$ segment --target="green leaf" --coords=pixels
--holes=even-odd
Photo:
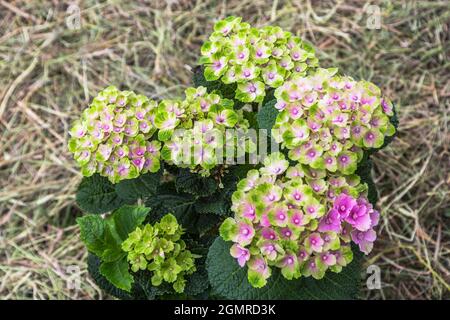
[[[102,262],[98,257],[89,253],[87,261],[88,271],[91,276],[98,287],[108,294],[123,300],[153,300],[162,295],[173,292],[170,285],[162,285],[157,287],[153,287],[150,282],[151,274],[149,271],[140,271],[134,274],[134,283],[130,292],[117,288],[101,274],[99,269]]]
[[[136,273],[134,277],[135,279],[135,283],[133,291],[137,298],[142,295],[148,300],[154,300],[161,296],[168,294],[173,293],[173,289],[171,284],[167,283],[163,283],[158,286],[152,286],[151,281],[152,274],[146,270],[144,271],[140,271]]]
[[[76,201],[81,209],[86,212],[98,214],[108,212],[118,208],[130,202],[121,197],[116,193],[114,185],[106,178],[97,174],[90,177],[84,177],[78,188],[76,196]]]
[[[213,194],[217,190],[218,184],[213,178],[209,177],[203,177],[199,174],[193,173],[186,169],[182,169],[179,173],[176,178],[175,182],[175,186],[178,192],[184,192],[200,196],[207,196]]]
[[[120,246],[123,241],[127,238],[129,233],[135,230],[137,226],[142,224],[150,209],[145,207],[125,205],[111,214],[108,218],[104,219],[98,215],[88,215],[78,218],[77,222],[80,227],[82,241],[85,243],[89,251],[100,257],[105,261],[113,261],[122,258]]]
[[[259,300],[261,299],[272,300],[285,299],[289,300],[294,299],[304,299],[308,300],[317,299],[356,299],[359,293],[361,264],[360,259],[360,254],[354,254],[354,261],[347,266],[339,273],[333,273],[328,271],[325,277],[319,281],[312,278],[301,278],[297,280],[286,280],[277,268],[272,268],[272,275],[269,279],[267,285],[259,289],[252,287],[249,283],[247,277],[247,268],[241,268],[229,252],[231,245],[218,237],[211,246],[206,261],[209,279],[214,293],[224,298],[233,299]]]
[[[152,208],[152,213],[151,217],[154,222],[159,219],[164,215],[171,212],[177,219],[177,220],[188,233],[199,234],[204,234],[220,222],[220,216],[200,214],[195,210],[195,205],[198,200],[197,198],[189,194],[179,194],[172,192],[170,193],[158,194],[147,199],[146,204],[148,207]],[[168,189],[166,192],[170,192]]]
[[[125,291],[130,292],[132,287],[133,281],[133,277],[129,271],[129,266],[126,256],[121,259],[116,261],[110,262],[102,262],[99,269],[101,274],[110,282],[116,287]]]
[[[186,279],[186,286],[184,292],[186,295],[191,296],[196,296],[201,294],[207,290],[209,286],[208,275],[204,265],[200,266],[197,266],[197,271],[191,275],[187,276]]]
[[[354,173],[361,178],[361,182],[366,183],[368,188],[368,199],[371,204],[375,206],[378,200],[378,192],[375,184],[373,180],[371,171],[372,169],[372,161],[369,154],[365,152],[362,160],[358,165],[358,170]]]
[[[98,256],[102,256],[104,251],[110,246],[105,236],[105,232],[106,224],[104,220],[101,216],[97,215],[87,215],[76,219],[80,229],[80,235],[81,239],[85,244],[88,250],[92,252]]]
[[[196,199],[190,195],[186,194],[166,193],[162,194],[157,194],[147,199],[146,206],[150,207],[156,214],[156,216],[152,215],[152,218],[160,219],[164,214],[170,213],[174,214],[178,221],[180,222],[178,219],[182,217],[191,211]]]
[[[277,109],[274,107],[276,103],[275,99],[272,100],[264,104],[259,111],[257,117],[259,129],[266,129],[267,131],[268,136],[270,136],[272,127],[275,123],[277,117],[279,113]]]
[[[200,237],[213,230],[220,224],[221,220],[220,216],[209,214],[205,215],[201,214],[193,213],[188,217],[187,217],[185,225],[190,227],[189,230],[194,233],[199,234]],[[213,231],[216,233],[218,231]]]
[[[128,235],[144,222],[144,220],[150,210],[150,208],[139,206],[130,206],[126,205],[117,210],[113,213],[112,218],[114,221],[115,229],[122,242],[128,238]]]
[[[142,224],[150,209],[149,208],[133,206],[123,206],[105,219],[98,215],[87,215],[77,219],[81,232],[81,238],[90,252],[94,253],[97,256],[107,265],[117,262],[118,263],[126,257],[126,253],[121,249],[121,243],[127,238],[129,233],[135,230],[136,227]]]
[[[101,259],[96,256],[92,254],[89,254],[87,260],[87,265],[88,271],[91,276],[96,284],[101,289],[106,293],[115,297],[119,299],[128,300],[135,298],[134,296],[127,292],[116,287],[110,282],[101,274],[99,269],[101,264]]]
[[[159,170],[158,172],[154,173],[147,173],[140,176],[134,179],[130,179],[124,180],[115,185],[115,191],[121,198],[129,200],[133,202],[140,198],[144,198],[155,194],[161,180],[163,170]]]
[[[227,200],[222,197],[220,194],[209,197],[200,199],[195,204],[195,210],[199,213],[206,214],[210,213],[222,216],[229,213],[230,206]]]

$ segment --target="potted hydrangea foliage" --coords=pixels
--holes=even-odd
[[[155,102],[144,95],[110,86],[100,92],[72,125],[68,146],[83,176],[76,195],[76,201],[85,214],[77,219],[81,238],[89,252],[88,269],[94,280],[105,292],[122,299],[211,298],[240,299],[353,299],[358,297],[361,279],[361,257],[370,253],[376,238],[380,215],[376,208],[377,193],[370,173],[372,154],[387,145],[396,133],[397,120],[392,102],[371,82],[351,78],[336,69],[321,66],[312,46],[290,32],[271,26],[256,28],[236,17],[229,17],[214,24],[214,30],[201,48],[200,64],[194,69],[193,86],[185,90],[185,97]]]

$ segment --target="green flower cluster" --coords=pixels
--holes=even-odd
[[[74,158],[81,167],[82,174],[87,177],[97,173],[106,177],[113,183],[126,179],[134,178],[146,172],[157,172],[160,167],[159,157],[160,143],[156,141],[149,141],[157,129],[153,125],[153,120],[157,106],[155,102],[142,95],[137,95],[130,91],[119,91],[116,87],[110,86],[103,90],[93,100],[89,107],[84,110],[80,119],[75,121],[70,131],[71,138],[68,143],[69,150],[74,154]]]
[[[356,171],[358,162],[362,159],[363,151],[372,148],[379,148],[383,145],[385,136],[392,136],[396,131],[389,118],[393,113],[392,103],[381,95],[380,89],[372,83],[365,81],[356,81],[349,77],[335,75],[338,69],[318,69],[314,74],[304,77],[294,77],[275,90],[275,96],[277,100],[275,107],[280,111],[272,131],[272,135],[276,141],[289,150],[289,158],[317,169],[326,169],[331,172],[339,172],[343,174],[351,174]]]
[[[153,225],[147,224],[143,227],[137,227],[122,244],[122,249],[128,254],[127,259],[131,265],[132,272],[140,270],[148,270],[152,272],[151,282],[153,286],[159,286],[164,281],[173,284],[174,290],[178,293],[183,293],[186,283],[185,276],[196,272],[195,261],[196,256],[186,249],[186,244],[181,238],[183,231],[176,219],[172,214],[167,214],[162,218],[160,222]]]
[[[311,276],[317,279],[323,278],[327,270],[338,272],[354,259],[350,244],[352,237],[360,236],[362,230],[373,236],[373,230],[368,230],[378,223],[378,214],[368,203],[364,196],[367,186],[361,182],[357,175],[344,176],[331,174],[322,169],[317,170],[300,164],[290,167],[288,162],[281,153],[274,153],[265,159],[264,166],[258,170],[250,170],[246,178],[238,183],[237,190],[232,197],[232,209],[235,214],[234,218],[227,218],[220,228],[220,235],[225,240],[234,242],[229,253],[237,259],[239,266],[248,266],[248,280],[251,285],[258,288],[265,286],[272,273],[272,268],[279,268],[283,276],[288,280]],[[370,250],[371,242],[366,241],[364,249]]]
[[[232,147],[235,151],[239,142],[234,140],[235,135],[225,135],[225,129],[234,129],[242,132],[241,137],[244,138],[249,126],[248,121],[244,118],[242,110],[233,110],[233,100],[221,98],[218,94],[212,93],[208,94],[205,86],[197,88],[188,88],[185,93],[186,97],[184,100],[164,100],[159,104],[155,119],[155,126],[159,129],[158,136],[160,140],[164,142],[161,152],[162,159],[171,164],[175,164],[180,167],[188,167],[204,175],[209,175],[209,170],[222,163],[226,149]]]
[[[266,87],[277,88],[293,75],[299,75],[304,76],[310,68],[315,68],[318,64],[318,60],[315,56],[313,48],[291,33],[283,30],[279,27],[266,26],[258,29],[251,27],[248,23],[242,22],[240,17],[231,16],[217,22],[214,27],[214,31],[201,48],[201,54],[200,63],[205,65],[204,76],[209,81],[220,79],[225,84],[237,83],[236,99],[246,103],[262,101],[266,93]]]

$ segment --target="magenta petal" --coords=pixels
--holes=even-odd
[[[262,228],[261,234],[265,239],[270,240],[277,240],[278,237],[276,233],[273,229],[269,228],[264,228],[263,230]]]
[[[370,213],[371,225],[371,227],[373,227],[377,225],[378,225],[380,216],[380,213],[378,211],[374,210]]]
[[[376,239],[376,232],[372,229],[371,229],[365,232],[365,240],[370,242],[374,242]]]
[[[370,214],[366,214],[363,216],[361,216],[356,219],[354,225],[355,228],[361,231],[366,231],[370,228],[371,224]]]
[[[262,214],[261,218],[260,219],[260,225],[263,227],[270,227],[271,225],[271,223],[270,222],[267,214]]]

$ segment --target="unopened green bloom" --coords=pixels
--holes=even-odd
[[[195,272],[195,257],[190,251],[186,249],[186,245],[181,238],[183,231],[176,219],[172,214],[167,214],[158,222],[153,225],[147,224],[143,227],[137,227],[122,244],[122,248],[127,254],[127,258],[130,264],[133,272],[146,269],[152,272],[152,276],[151,281],[153,286],[158,286],[164,281],[172,284],[175,291],[179,293],[183,293],[186,281],[184,277]]]

